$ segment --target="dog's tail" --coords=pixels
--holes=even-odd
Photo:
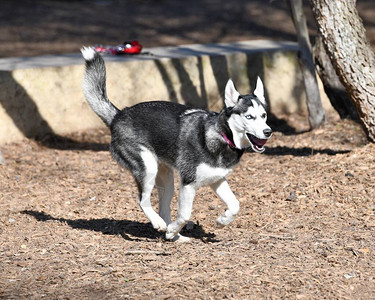
[[[96,52],[93,48],[89,47],[82,47],[81,52],[86,62],[86,69],[82,86],[83,88],[84,94],[87,101],[95,113],[104,121],[107,126],[110,126],[114,117],[119,111],[119,109],[113,105],[110,101],[107,96],[106,87],[106,73],[105,64],[103,59],[100,54]]]

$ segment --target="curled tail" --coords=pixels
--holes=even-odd
[[[84,94],[87,101],[95,113],[104,121],[107,126],[110,126],[114,117],[120,111],[110,101],[107,96],[106,87],[106,73],[105,64],[103,59],[100,54],[96,52],[93,48],[87,47],[81,48],[81,52],[86,62],[86,69],[82,86],[83,88]]]

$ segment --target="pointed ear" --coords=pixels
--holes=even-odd
[[[253,93],[260,101],[263,105],[266,105],[264,94],[264,87],[261,79],[259,78],[261,77],[257,77],[257,80],[256,87]]]
[[[232,80],[230,79],[229,79],[226,85],[225,92],[225,104],[227,108],[232,107],[236,105],[238,101],[240,95],[238,91],[236,89]]]

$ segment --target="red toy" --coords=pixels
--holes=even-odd
[[[94,47],[95,51],[102,53],[107,53],[115,55],[132,54],[139,54],[141,51],[143,47],[138,41],[133,41],[129,42],[124,42],[123,44],[116,46],[107,46],[105,47],[101,45],[97,46]]]

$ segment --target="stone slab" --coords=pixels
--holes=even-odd
[[[288,113],[298,113],[306,110],[304,88],[298,65],[296,52],[298,48],[294,42],[249,41],[224,44],[190,45],[144,49],[147,54],[128,56],[105,56],[107,68],[107,89],[109,97],[119,109],[143,101],[166,100],[219,111],[223,106],[224,87],[228,79],[232,77],[240,93],[249,93],[259,75],[264,81],[271,112],[275,114]],[[104,126],[100,119],[93,113],[84,99],[81,87],[84,69],[84,61],[80,54],[74,54],[19,58],[0,58],[0,144],[19,140],[26,137],[30,138],[41,137],[46,134],[66,135],[70,133]],[[322,102],[328,107],[327,101]]]

